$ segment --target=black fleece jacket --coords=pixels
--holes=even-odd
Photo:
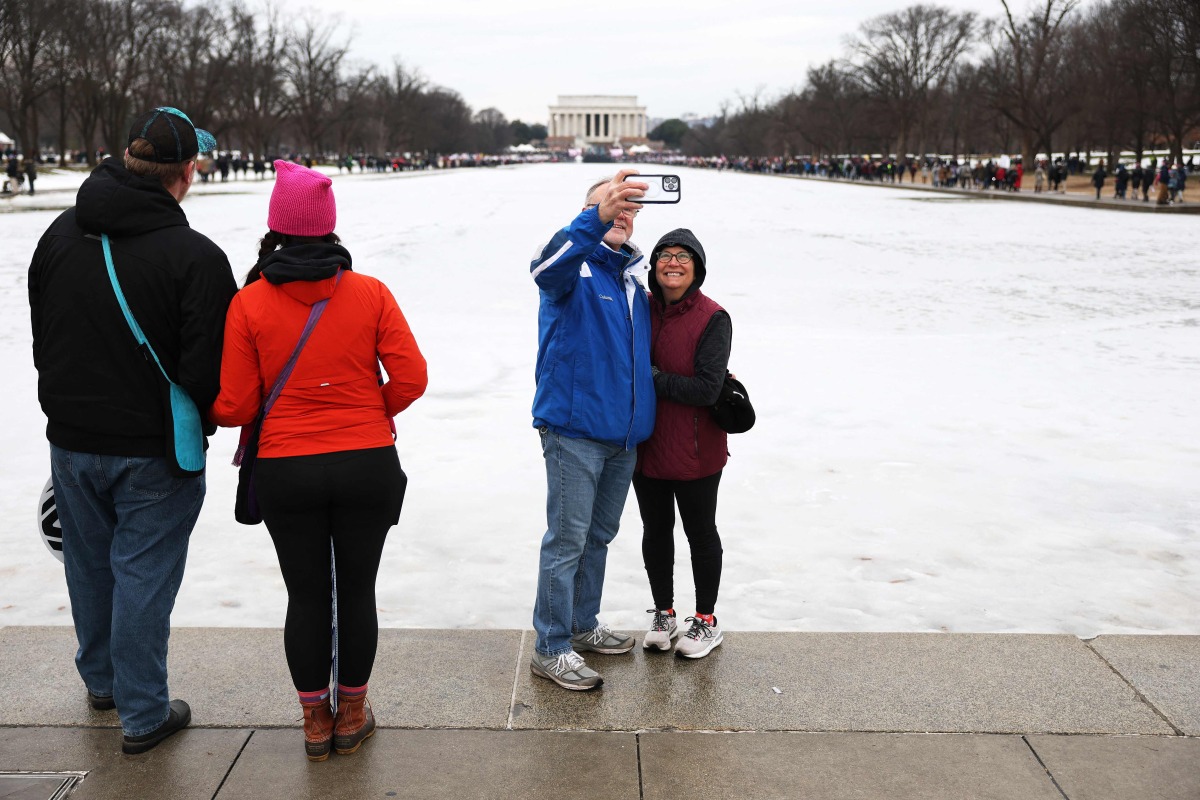
[[[99,234],[109,234],[116,273],[130,309],[172,380],[183,386],[202,411],[218,395],[224,316],[237,287],[226,256],[211,240],[190,228],[182,208],[157,180],[131,175],[115,158],[105,159],[79,188],[76,207],[61,213],[40,239],[29,269],[28,284],[33,336],[33,359],[39,374],[38,398],[48,419],[47,437],[51,443],[69,450],[109,455],[165,456],[165,382],[153,361],[141,353],[122,313],[107,273]]]

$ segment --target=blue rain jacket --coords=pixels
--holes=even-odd
[[[559,231],[537,254],[529,270],[540,290],[539,345],[535,370],[536,388],[532,411],[534,424],[571,438],[587,438],[630,449],[649,437],[654,425],[656,400],[651,370],[649,304],[646,292],[633,275],[646,270],[646,261],[636,246],[626,243],[618,253],[601,243],[611,224],[602,223],[596,207],[581,212],[570,225]]]

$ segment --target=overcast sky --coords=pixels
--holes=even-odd
[[[475,111],[494,106],[509,118],[544,123],[559,94],[636,94],[650,117],[669,118],[691,112],[702,115],[718,112],[722,103],[761,90],[768,97],[801,85],[808,67],[844,54],[843,43],[865,19],[910,5],[902,0],[751,0],[741,5],[713,0],[681,2],[604,3],[539,0],[500,1],[458,0],[395,3],[388,0],[275,0],[282,12],[299,15],[309,8],[331,22],[337,16],[355,59],[388,68],[395,58],[420,71],[430,82],[456,90]],[[1003,10],[999,0],[948,0],[941,5],[994,17]],[[1014,12],[1025,7],[1025,0],[1013,0]]]

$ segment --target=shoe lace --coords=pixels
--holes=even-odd
[[[555,664],[551,668],[554,673],[560,677],[568,672],[575,671],[581,667],[585,666],[584,659],[572,650],[557,657]]]
[[[647,613],[652,613],[654,616],[651,627],[651,631],[664,632],[669,630],[671,615],[657,609],[647,609]]]
[[[591,644],[597,645],[601,645],[612,633],[611,629],[604,623],[598,623],[595,629],[590,632],[587,637],[587,641]]]
[[[690,622],[691,626],[684,637],[699,641],[702,638],[709,638],[713,635],[710,626],[702,620],[694,617],[687,617],[684,622]]]

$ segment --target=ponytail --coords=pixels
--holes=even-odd
[[[333,232],[321,237],[295,237],[268,229],[266,234],[260,240],[259,247],[258,260],[248,273],[243,286],[248,286],[258,280],[261,276],[263,260],[272,253],[281,248],[297,243],[320,242],[335,244],[340,244],[340,238]]]

